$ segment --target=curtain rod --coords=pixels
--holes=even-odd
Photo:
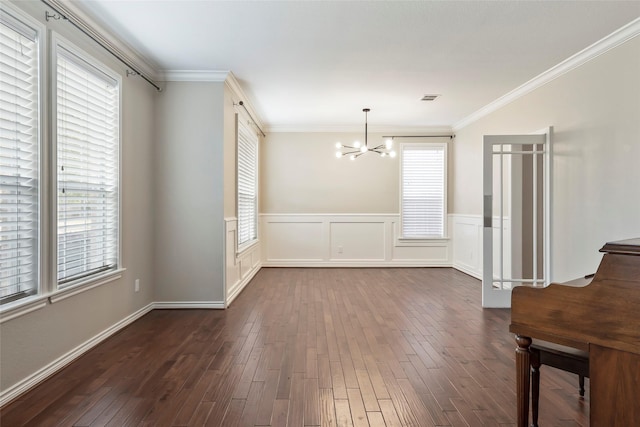
[[[447,135],[396,135],[384,136],[381,138],[434,138],[445,138],[447,137],[451,139],[455,138],[455,134],[451,134]]]
[[[238,105],[242,106],[251,119],[254,126],[259,130],[263,137],[266,137],[266,135],[258,125],[255,120],[252,116],[251,114],[244,104],[243,101],[239,101],[237,105]]]
[[[127,75],[135,74],[141,77],[158,91],[163,90],[149,78],[137,69],[137,67],[133,66],[131,60],[115,46],[93,29],[87,25],[85,21],[75,15],[57,0],[40,0],[60,16],[50,15],[45,11],[45,17],[48,22],[50,18],[57,19],[62,18],[70,23],[76,28],[108,52],[125,65],[133,70],[133,73],[127,71]]]

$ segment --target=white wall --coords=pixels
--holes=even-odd
[[[51,21],[46,25],[74,43],[122,75],[122,103],[121,188],[122,265],[126,270],[120,279],[86,291],[55,303],[47,303],[44,308],[0,323],[0,334],[2,341],[0,348],[0,400],[12,395],[33,381],[57,368],[76,352],[82,350],[94,339],[104,336],[104,332],[145,312],[153,300],[153,288],[154,276],[152,250],[154,244],[152,199],[153,195],[153,166],[152,161],[155,136],[155,104],[160,96],[155,89],[138,77],[126,77],[124,66],[64,21]],[[19,6],[43,22],[45,8],[41,2],[18,2]],[[134,293],[134,279],[140,279],[141,288],[139,293]]]
[[[640,37],[635,37],[477,121],[457,131],[451,152],[453,159],[453,180],[449,196],[455,215],[480,216],[482,211],[482,137],[486,134],[528,134],[553,125],[552,254],[552,281],[563,281],[594,272],[601,258],[598,249],[607,241],[640,236],[640,79]],[[454,265],[477,260],[478,242],[472,239],[473,229],[462,222],[453,229],[455,254]]]
[[[156,219],[155,265],[156,269],[156,301],[163,302],[167,306],[178,302],[184,307],[191,303],[195,306],[223,307],[225,298],[224,277],[224,240],[225,236],[223,195],[224,191],[224,82],[168,82],[158,102],[158,140],[155,148],[156,188],[154,215]]]

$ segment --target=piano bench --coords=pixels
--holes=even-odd
[[[532,426],[537,427],[539,399],[539,388],[540,376],[539,369],[541,365],[546,365],[579,375],[579,392],[580,396],[584,396],[584,378],[589,376],[589,353],[584,351],[540,340],[536,340],[530,345],[531,359],[531,371],[532,379],[531,383],[532,395]]]

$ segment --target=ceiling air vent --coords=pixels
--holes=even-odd
[[[425,95],[420,99],[423,101],[433,101],[441,95],[436,95],[430,94],[432,95]]]

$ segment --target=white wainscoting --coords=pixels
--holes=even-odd
[[[452,260],[453,267],[472,276],[482,280],[483,268],[483,219],[481,215],[452,214],[448,216],[452,232],[453,262]],[[503,222],[503,226],[505,245],[504,249],[505,257],[503,268],[505,272],[511,271],[510,255],[511,251],[510,223],[509,218],[504,218]],[[499,221],[497,217],[494,217],[492,223],[494,231],[493,235],[494,237],[494,272],[499,271]]]
[[[260,230],[262,246],[262,266],[269,267],[426,267],[452,267],[451,239],[429,239],[416,241],[398,240],[399,215],[371,214],[261,214],[260,219]]]
[[[453,257],[453,267],[474,277],[482,280],[482,260],[483,224],[481,215],[468,215],[452,214],[449,218],[452,225]]]
[[[225,218],[225,238],[226,256],[225,287],[226,291],[225,300],[226,307],[233,301],[261,268],[261,245],[260,241],[253,245],[245,249],[241,253],[237,253],[237,218]]]

